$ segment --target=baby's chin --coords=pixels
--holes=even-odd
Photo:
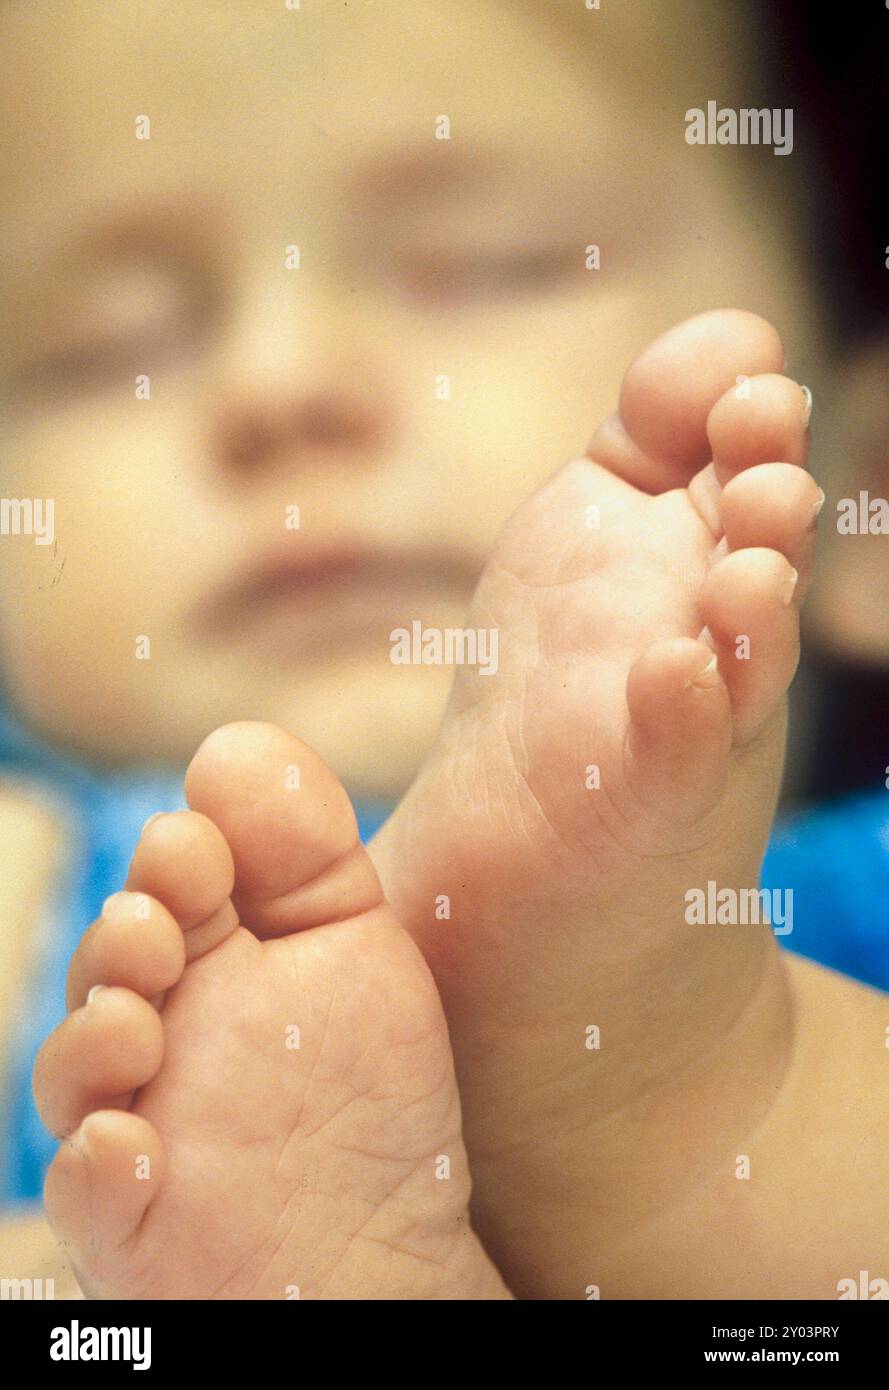
[[[393,804],[412,782],[433,743],[451,686],[454,671],[444,666],[397,665],[356,657],[332,664],[316,681],[302,676],[296,690],[292,681],[283,686],[274,702],[276,707],[255,714],[291,730],[316,750],[331,765],[354,799]]]
[[[63,679],[14,692],[13,703],[20,717],[39,737],[94,764],[115,768],[151,763],[185,766],[205,737],[217,727],[239,720],[269,721],[284,727],[310,745],[331,765],[354,799],[393,804],[412,781],[434,740],[452,681],[453,669],[447,666],[395,665],[378,648],[354,644],[332,649],[325,657],[284,663],[225,652],[211,662],[195,661],[191,652],[178,666],[159,660],[144,663],[137,685],[129,672],[95,664],[89,670],[103,670],[104,680],[80,679],[74,669]]]

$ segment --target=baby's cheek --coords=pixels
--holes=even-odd
[[[18,711],[45,733],[67,740],[80,728],[95,730],[117,721],[138,694],[139,677],[145,678],[146,667],[136,659],[139,634],[150,634],[155,650],[163,650],[166,634],[162,615],[155,612],[149,593],[140,591],[138,568],[126,564],[118,546],[89,545],[78,529],[58,524],[53,545],[41,546],[26,536],[0,538],[4,550],[2,648],[0,674]]]

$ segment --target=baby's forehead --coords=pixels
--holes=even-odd
[[[381,210],[407,228],[414,208],[427,220],[433,209],[441,233],[470,206],[490,222],[503,205],[514,211],[521,231],[588,203],[594,190],[600,231],[605,208],[622,208],[652,218],[665,189],[671,136],[653,77],[672,65],[678,24],[665,16],[697,12],[699,0],[625,0],[596,12],[576,0],[353,0],[346,5],[306,3],[296,10],[261,0],[118,0],[110,7],[91,0],[1,0],[0,40],[13,56],[0,98],[0,117],[8,135],[0,154],[0,199],[14,252],[40,266],[58,240],[124,215],[124,224],[164,225],[167,238],[204,229],[218,240],[246,238],[260,208],[264,236],[300,242],[293,211],[307,206],[338,218]],[[674,102],[673,150],[681,145],[683,106]],[[448,120],[448,139],[437,139],[442,116]]]
[[[181,139],[184,123],[170,124],[183,107],[197,130],[216,127],[221,141],[233,116],[246,121],[274,113],[287,122],[279,136],[294,141],[332,119],[395,123],[406,115],[491,116],[498,106],[518,141],[528,120],[571,121],[578,94],[591,88],[624,95],[632,106],[681,81],[701,52],[712,83],[720,78],[727,49],[710,5],[701,0],[623,0],[588,9],[583,0],[350,0],[347,4],[256,0],[116,0],[108,7],[92,0],[2,0],[0,34],[12,60],[5,75],[7,115],[26,115],[36,134],[63,144],[66,130],[85,120],[89,110],[115,121],[125,112],[153,114]]]
[[[139,201],[149,190],[178,201],[184,189],[210,186],[234,207],[246,195],[279,199],[310,184],[315,201],[337,197],[350,174],[373,189],[447,197],[449,181],[456,193],[483,179],[535,186],[560,167],[568,184],[588,180],[625,118],[614,102],[609,80],[578,64],[560,26],[547,24],[543,5],[482,0],[351,0],[348,6],[304,4],[298,11],[260,0],[178,0],[115,0],[113,7],[77,0],[60,8],[49,0],[12,0],[0,16],[0,34],[13,58],[0,102],[7,136],[0,158],[0,182],[14,204],[52,204],[57,218],[81,202],[85,188],[99,205],[112,199]],[[440,117],[449,119],[448,140],[437,139]]]

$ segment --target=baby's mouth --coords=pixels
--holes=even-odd
[[[444,614],[458,616],[468,603],[478,574],[465,558],[443,550],[310,545],[297,538],[289,547],[270,554],[203,605],[198,615],[201,634],[238,640],[283,641],[305,653],[332,643],[339,645],[357,640],[386,644],[390,629],[419,617],[431,621]]]

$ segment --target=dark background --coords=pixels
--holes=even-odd
[[[769,89],[768,106],[795,108],[794,148],[808,163],[806,174],[808,250],[821,291],[826,327],[839,350],[889,335],[889,271],[886,266],[889,237],[889,13],[883,0],[854,0],[844,5],[793,0],[747,0]],[[797,701],[805,703],[805,754],[797,758],[791,800],[818,801],[850,791],[884,785],[880,770],[889,763],[889,667],[869,667],[836,658],[808,647],[798,680]]]

